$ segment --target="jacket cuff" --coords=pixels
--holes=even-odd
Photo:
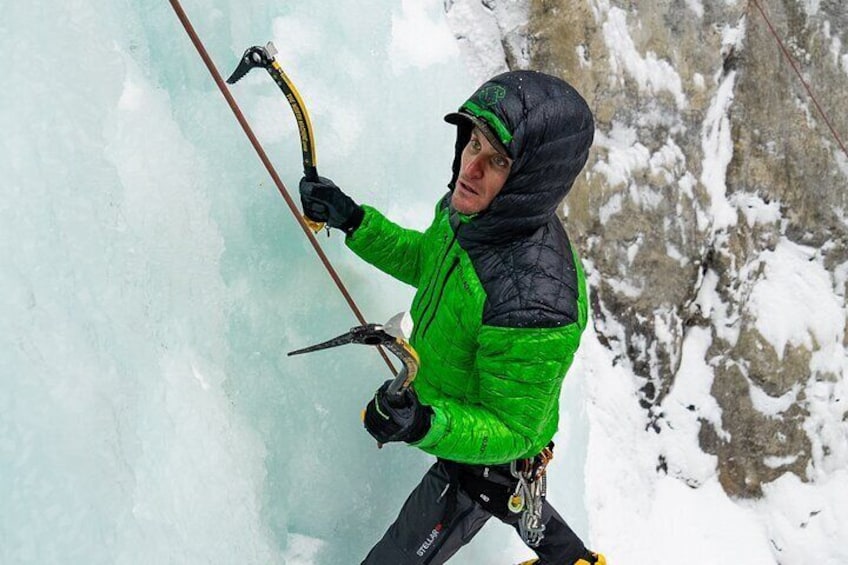
[[[410,443],[410,445],[423,449],[429,449],[434,447],[440,442],[447,431],[448,427],[448,423],[446,415],[439,408],[432,406],[432,413],[429,431],[424,436],[420,441]]]
[[[351,235],[362,223],[365,213],[361,206],[357,206],[346,221],[340,228],[343,231],[348,235]]]
[[[363,234],[365,234],[365,240],[367,240],[367,233],[371,227],[375,224],[375,215],[379,215],[379,212],[373,208],[367,205],[362,205],[358,208],[361,212],[356,227],[352,230],[346,233],[345,241],[347,245],[355,247],[357,242],[359,242]]]
[[[433,410],[430,406],[424,405],[419,405],[420,412],[408,434],[406,439],[404,440],[406,443],[413,444],[423,439],[429,431],[431,426]]]

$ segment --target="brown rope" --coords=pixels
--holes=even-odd
[[[762,16],[771,34],[778,44],[785,58],[789,63],[803,85],[816,108],[830,130],[837,143],[848,158],[848,150],[838,134],[830,119],[819,103],[808,82],[804,79],[796,62],[775,29],[758,0],[751,0]]]
[[[264,150],[252,130],[209,55],[178,0],[169,0],[171,5],[221,92],[271,177],[280,193],[329,274],[357,319],[363,326],[367,322],[326,255],[318,243],[317,239],[303,218]],[[396,370],[382,347],[377,348],[393,375],[397,374]]]

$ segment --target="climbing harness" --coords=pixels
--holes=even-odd
[[[442,496],[447,499],[442,523],[449,524],[454,518],[459,489],[463,491],[486,511],[507,523],[517,524],[522,539],[529,547],[538,547],[544,537],[543,509],[546,492],[546,469],[553,456],[553,441],[533,458],[522,459],[500,465],[469,465],[439,458],[447,474],[448,484]]]

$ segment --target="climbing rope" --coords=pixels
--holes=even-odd
[[[848,158],[848,150],[836,130],[831,121],[814,94],[810,85],[804,78],[796,62],[780,37],[765,11],[758,0],[751,0],[764,20],[771,34],[774,38],[781,50],[785,59],[786,59],[803,85],[807,93],[835,139],[837,143]]]
[[[361,325],[367,325],[366,320],[318,242],[314,234],[301,214],[260,143],[256,137],[234,98],[229,91],[224,80],[218,71],[203,44],[178,0],[169,0],[173,9],[228,104],[280,193],[327,271],[357,319]],[[382,347],[377,348],[393,375],[398,374],[392,363]]]

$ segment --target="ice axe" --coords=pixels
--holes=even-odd
[[[405,338],[401,325],[404,316],[403,312],[394,316],[384,324],[375,324],[371,323],[355,327],[343,334],[327,341],[312,346],[289,352],[288,356],[302,354],[353,343],[375,346],[383,346],[400,360],[403,366],[397,375],[391,382],[386,392],[388,402],[392,404],[401,404],[404,391],[411,385],[418,372],[420,361],[417,353]]]
[[[248,48],[242,57],[238,66],[226,82],[232,85],[242,78],[251,70],[255,68],[265,68],[283,93],[293,112],[298,126],[300,136],[304,174],[307,180],[318,183],[318,177],[315,142],[310,119],[304,103],[297,90],[274,57],[278,52],[272,41],[268,42],[265,47],[255,46]],[[303,219],[314,233],[318,233],[324,227],[324,223],[314,221],[304,215]]]

